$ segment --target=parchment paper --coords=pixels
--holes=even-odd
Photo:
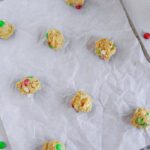
[[[125,15],[118,0],[87,0],[85,5],[82,10],[76,10],[71,7],[67,6],[63,0],[5,0],[0,3],[0,18],[7,19],[16,26],[16,33],[9,41],[0,40],[0,69],[0,102],[1,106],[0,113],[8,138],[13,150],[41,150],[42,143],[48,140],[58,139],[65,143],[67,150],[125,150],[129,149],[136,150],[146,146],[146,137],[144,132],[134,128],[129,124],[130,115],[137,106],[144,106],[150,108],[149,96],[150,84],[150,78],[149,65],[144,57],[140,46],[132,32]],[[94,55],[93,50],[93,41],[103,37],[111,38],[116,43],[118,50],[116,54],[109,63],[104,62]],[[85,90],[94,98],[94,106],[92,112],[88,113],[76,113],[70,106],[70,99],[77,89]],[[39,78],[42,83],[42,90],[30,98],[20,95],[16,89],[15,84],[18,80],[27,75],[33,75]],[[52,27],[60,29],[64,34],[66,38],[66,43],[64,49],[59,52],[54,52],[43,44],[41,38],[45,33],[47,29]]]

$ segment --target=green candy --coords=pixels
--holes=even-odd
[[[7,145],[4,141],[0,141],[0,149],[3,149],[7,147]]]
[[[49,48],[53,49],[54,47],[53,48],[50,44],[49,47]]]
[[[145,121],[142,125],[143,128],[146,128],[148,125]]]
[[[95,52],[98,56],[101,56],[101,53],[100,49],[96,49]]]
[[[28,78],[33,78],[33,76],[28,76]]]
[[[149,112],[145,115],[148,116],[150,117],[150,112]]]
[[[136,122],[137,122],[141,127],[146,128],[149,124],[143,121],[145,120],[142,118],[137,118]]]
[[[61,150],[61,146],[62,148],[61,144],[57,144],[56,146],[56,150]]]
[[[144,123],[144,122],[143,118],[137,118],[136,121],[139,125],[143,125]]]
[[[0,27],[3,27],[5,24],[5,22],[1,20],[0,21]]]
[[[74,5],[70,3],[66,3],[70,6],[72,6]]]
[[[45,34],[46,38],[48,38],[48,33]]]
[[[111,49],[112,49],[112,50],[116,47],[114,43]]]

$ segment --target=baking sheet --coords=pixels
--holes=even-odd
[[[129,149],[136,150],[146,146],[146,137],[144,132],[133,128],[129,123],[130,113],[138,106],[144,106],[150,108],[149,98],[149,79],[150,75],[149,70],[149,65],[144,56],[138,42],[133,34],[126,17],[118,0],[87,0],[83,9],[79,11],[67,6],[63,0],[26,0],[22,1],[18,0],[5,0],[0,2],[1,18],[7,19],[16,26],[16,33],[10,40],[6,41],[0,40],[0,66],[1,70],[0,75],[1,90],[0,99],[1,107],[0,112],[2,119],[8,138],[13,150],[41,150],[42,143],[48,140],[58,139],[65,143],[67,150],[106,150],[110,149],[117,150],[124,150]],[[94,41],[105,36],[115,41],[118,49],[117,53],[109,63],[104,62],[94,55],[92,50]],[[70,100],[72,96],[78,88],[87,91],[94,99],[94,106],[92,112],[88,113],[76,113],[70,106]],[[42,83],[42,90],[30,98],[20,95],[15,88],[15,84],[18,80],[27,75],[33,75],[39,78]],[[41,37],[45,34],[46,30],[53,27],[58,28],[64,33],[66,40],[65,46],[63,50],[59,52],[54,52],[43,44]]]
[[[149,55],[150,55],[150,44],[149,40],[145,40],[143,37],[143,34],[146,33],[150,33],[150,20],[149,22],[150,18],[150,1],[146,0],[138,0],[138,2],[135,0],[123,0],[124,4],[125,4],[129,14],[132,19],[133,22],[136,27],[136,28],[141,39],[147,50]]]

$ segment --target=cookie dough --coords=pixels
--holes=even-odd
[[[65,148],[64,144],[58,141],[52,141],[45,143],[42,148],[42,150],[65,150]]]
[[[55,49],[61,49],[63,47],[64,43],[64,36],[63,35],[59,30],[55,29],[50,29],[52,30],[49,30],[46,34],[47,43],[50,48]]]
[[[16,83],[16,86],[17,88],[20,92],[21,93],[25,95],[33,94],[37,92],[41,87],[41,85],[40,81],[36,78],[32,76],[29,76],[22,79],[22,80]]]
[[[82,7],[84,4],[85,0],[66,0],[66,3],[71,6],[75,7],[77,9],[83,8]]]
[[[9,37],[13,35],[15,28],[14,30],[14,26],[7,22],[3,20],[0,20],[0,38],[3,39],[7,40]]]
[[[134,127],[141,128],[148,128],[146,127],[150,126],[150,110],[148,110],[144,108],[137,108],[135,112],[134,113],[133,117],[131,119],[131,123]]]
[[[101,39],[95,43],[95,54],[101,58],[102,59],[106,61],[109,61],[113,54],[114,55],[116,52],[116,47],[114,43],[108,39],[104,38],[105,39]]]
[[[92,98],[86,93],[82,91],[77,91],[75,95],[72,99],[72,107],[78,112],[90,112],[92,109]]]

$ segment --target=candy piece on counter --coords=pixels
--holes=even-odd
[[[3,20],[0,20],[0,37],[1,39],[5,39],[5,40],[9,39],[9,36],[10,38],[13,34],[15,30],[14,26],[7,22]]]
[[[4,141],[0,141],[0,149],[4,149],[8,146],[7,145]]]
[[[71,103],[73,108],[78,112],[90,112],[92,109],[92,101],[93,101],[91,97],[86,93],[82,91],[77,91],[75,95],[72,99],[72,102]]]
[[[71,6],[72,6],[77,9],[81,9],[84,4],[85,0],[66,0],[66,3]]]
[[[46,38],[48,46],[53,49],[58,50],[56,49],[61,49],[63,47],[64,43],[64,36],[63,35],[59,30],[55,29],[53,29],[49,30],[46,34]]]
[[[146,39],[150,39],[150,33],[146,33],[142,36]]]
[[[43,144],[42,150],[65,150],[65,145],[62,143],[58,141],[51,141],[49,142],[45,142],[47,143]]]
[[[101,58],[102,59],[106,61],[109,61],[113,54],[114,55],[116,52],[116,45],[111,41],[108,39],[105,38],[101,39],[95,43],[95,54]]]
[[[135,127],[140,128],[144,128],[144,129],[148,127],[149,125],[150,127],[150,110],[148,110],[144,108],[137,108],[133,115],[131,119],[131,124]]]
[[[40,81],[36,78],[32,76],[29,76],[22,79],[22,80],[16,83],[16,86],[17,88],[20,92],[21,93],[25,95],[28,95],[36,93],[39,89],[40,91],[41,85]]]

